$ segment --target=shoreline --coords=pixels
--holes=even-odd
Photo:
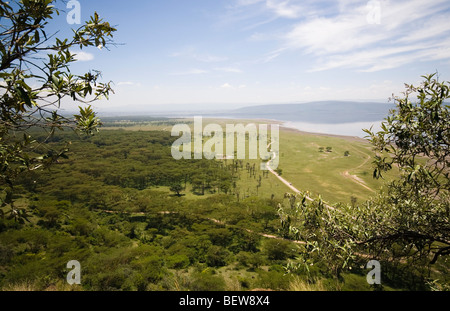
[[[281,126],[280,125],[280,129],[287,132],[294,132],[302,135],[319,136],[338,138],[350,141],[354,141],[366,143],[370,142],[366,139],[356,136],[350,136],[335,134],[322,133],[303,131],[293,127]]]
[[[311,132],[297,129],[296,127],[286,126],[287,121],[284,121],[272,119],[239,119],[227,118],[223,118],[205,118],[202,120],[216,120],[218,119],[222,121],[231,120],[235,121],[236,120],[243,121],[241,122],[248,121],[253,122],[257,124],[263,123],[272,124],[276,124],[280,125],[280,129],[281,131],[297,133],[303,135],[317,136],[321,136],[337,138],[343,139],[349,141],[355,141],[365,143],[370,143],[367,139],[361,137],[355,136],[344,135],[327,133]],[[184,119],[189,119],[188,117]]]
[[[284,121],[273,119],[264,119],[258,118],[254,119],[246,118],[238,119],[240,118],[222,117],[204,117],[202,122],[218,123],[225,124],[230,122],[230,121],[242,123],[269,124],[277,124],[280,126],[280,130],[285,132],[294,133],[302,135],[317,136],[337,138],[349,141],[365,143],[369,143],[370,142],[366,139],[358,136],[354,136],[338,134],[324,133],[309,131],[301,130],[295,127],[289,126],[285,124],[289,121]],[[130,127],[105,127],[104,130],[117,130],[119,129],[135,131],[138,130],[146,130],[150,131],[155,129],[150,128],[146,129],[141,129],[139,123],[141,122],[137,122],[136,124]],[[178,117],[174,118],[167,118],[167,121],[172,120],[188,120],[191,122],[193,121],[193,117]],[[169,128],[166,127],[161,130],[166,130]],[[144,128],[148,125],[143,125]]]

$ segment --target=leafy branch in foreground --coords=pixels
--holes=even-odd
[[[445,101],[449,99],[449,82],[439,82],[434,75],[427,75],[419,88],[407,84],[404,98],[394,98],[397,106],[383,122],[381,131],[375,134],[366,129],[375,152],[374,177],[381,178],[384,172],[395,168],[399,168],[399,177],[385,186],[375,198],[356,206],[341,204],[331,207],[324,204],[320,199],[310,202],[305,195],[286,194],[287,206],[280,206],[279,213],[284,235],[304,242],[301,258],[306,266],[320,260],[325,260],[328,267],[337,275],[356,264],[358,258],[371,258],[379,260],[408,264],[420,271],[425,271],[442,257],[450,254],[450,232],[449,215],[450,211],[449,156],[450,127],[449,106]],[[417,94],[417,102],[413,103],[408,98],[413,94]]]
[[[10,217],[22,222],[26,217],[26,210],[15,208],[13,198],[14,180],[23,173],[48,167],[66,154],[67,147],[57,151],[50,149],[45,143],[56,131],[67,128],[90,135],[96,132],[101,123],[90,106],[80,107],[79,115],[68,117],[60,113],[61,103],[66,99],[80,102],[86,105],[109,95],[112,91],[110,83],[100,83],[101,74],[97,70],[80,75],[72,75],[69,66],[76,61],[76,55],[70,50],[74,47],[106,47],[112,43],[113,33],[117,30],[104,21],[96,13],[83,25],[74,31],[73,38],[60,40],[53,34],[47,34],[45,27],[55,14],[59,14],[59,10],[54,5],[56,0],[22,0],[20,1],[0,1],[0,52],[1,56],[0,73],[0,118],[0,183],[2,187],[0,198],[0,214],[5,215],[4,207],[10,206]],[[45,132],[47,138],[38,142],[29,131],[37,128]]]

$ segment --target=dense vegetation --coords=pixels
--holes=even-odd
[[[26,173],[16,184],[16,205],[26,207],[30,214],[29,221],[22,224],[7,218],[0,219],[0,287],[4,289],[31,289],[138,290],[244,290],[258,288],[278,290],[319,289],[323,290],[350,289],[366,290],[370,288],[365,279],[364,261],[351,273],[343,273],[341,280],[336,280],[324,261],[305,270],[292,268],[300,263],[303,245],[281,238],[283,231],[278,217],[278,207],[283,201],[263,195],[252,196],[241,190],[242,196],[236,195],[242,187],[241,181],[252,175],[252,165],[243,161],[210,161],[206,160],[176,161],[171,157],[170,148],[174,139],[169,132],[157,131],[140,132],[116,130],[104,131],[94,137],[80,137],[71,133],[62,133],[54,137],[46,148],[53,148],[65,141],[71,141],[69,157],[45,171]],[[421,279],[399,268],[390,273],[397,282],[386,280],[385,288],[414,286]],[[65,265],[71,260],[78,260],[82,267],[82,286],[69,287],[65,280],[68,270]],[[255,184],[268,182],[268,175],[261,178],[253,177]],[[181,187],[179,195],[170,188],[177,182]],[[36,137],[44,139],[43,134],[35,133]]]
[[[400,174],[375,197],[364,203],[357,202],[365,194],[344,193],[352,204],[338,203],[330,206],[320,198],[312,200],[309,192],[281,195],[282,189],[267,172],[260,171],[259,161],[211,160],[174,161],[170,151],[174,138],[164,129],[180,121],[159,118],[123,120],[106,120],[107,127],[137,129],[151,125],[159,126],[161,131],[106,131],[92,138],[102,123],[89,105],[80,107],[80,115],[64,116],[60,111],[61,99],[68,98],[85,104],[108,96],[112,91],[109,83],[101,83],[101,72],[95,71],[74,75],[68,67],[77,60],[70,50],[73,46],[102,48],[110,44],[115,29],[95,14],[68,39],[55,39],[43,29],[58,11],[53,0],[24,0],[10,2],[0,1],[1,106],[0,113],[0,288],[8,290],[32,289],[137,290],[237,290],[259,288],[278,290],[293,289],[369,289],[364,264],[371,258],[383,261],[383,284],[374,289],[448,289],[449,221],[449,106],[445,102],[450,96],[450,86],[429,75],[420,87],[408,86],[405,98],[395,98],[397,107],[387,119],[379,133],[369,133],[375,153],[376,179],[397,166]],[[319,149],[320,158],[332,166],[348,164],[350,150],[327,145],[326,150],[316,141],[309,141],[310,148]],[[70,287],[66,284],[67,261],[78,260],[82,267],[82,286]],[[278,175],[288,176],[298,170],[298,161],[277,170]],[[343,175],[372,192],[364,180],[351,177],[348,170]],[[317,174],[315,185],[323,185],[324,174]],[[46,54],[48,58],[38,64],[36,56]],[[408,96],[417,93],[418,102],[412,103]],[[327,155],[341,153],[332,162]],[[329,187],[330,192],[346,187]],[[354,169],[361,169],[370,158]]]
[[[22,224],[5,218],[0,220],[0,286],[32,283],[38,290],[64,283],[66,272],[65,264],[74,258],[82,263],[84,289],[99,290],[188,289],[195,290],[261,287],[287,289],[288,281],[280,264],[294,256],[294,244],[284,241],[262,240],[261,233],[275,233],[278,224],[276,210],[277,202],[254,197],[237,200],[236,196],[227,193],[232,191],[236,164],[216,161],[176,161],[171,158],[170,149],[173,139],[168,132],[142,132],[104,131],[99,136],[81,139],[72,134],[54,136],[50,145],[72,139],[70,158],[43,172],[33,172],[23,175],[17,186],[16,204],[26,206],[30,213],[29,222]],[[235,270],[246,269],[251,271],[236,278],[216,275],[216,269],[225,266]],[[183,189],[189,188],[197,199],[188,199],[168,191],[173,182],[181,184]]]

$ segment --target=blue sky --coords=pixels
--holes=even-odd
[[[147,110],[156,107],[160,109],[182,104],[187,110],[198,104],[215,109],[254,104],[299,102],[322,100],[369,100],[386,101],[392,94],[401,95],[405,83],[419,83],[421,75],[438,71],[442,80],[450,80],[450,0],[345,1],[309,0],[162,0],[142,1],[80,0],[82,20],[87,20],[94,11],[118,28],[114,41],[124,44],[108,50],[90,49],[73,52],[79,54],[80,63],[73,70],[99,69],[105,79],[114,81],[116,93],[109,102],[102,102],[96,105],[101,110]],[[55,22],[63,33],[73,27],[65,22],[63,13]]]

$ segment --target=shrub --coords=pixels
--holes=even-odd
[[[216,246],[211,246],[206,255],[206,262],[208,266],[215,267],[225,266],[227,264],[227,260],[230,255],[229,251],[222,247]]]
[[[248,267],[254,270],[260,266],[264,263],[264,260],[261,253],[253,253],[241,251],[236,256],[238,261],[242,266],[247,267]]]
[[[256,287],[275,290],[285,290],[289,288],[290,283],[292,279],[291,275],[276,271],[260,271],[258,279],[256,283]]]
[[[266,241],[265,242],[263,246],[264,250],[269,260],[285,260],[291,257],[295,254],[295,251],[293,246],[291,242],[283,240],[274,239],[270,239]]]
[[[148,281],[154,283],[162,279],[163,276],[165,272],[163,269],[163,265],[164,263],[162,258],[158,256],[154,255],[145,259],[144,267],[142,273],[143,277]]]
[[[166,261],[166,264],[168,268],[175,269],[183,269],[189,266],[190,262],[189,258],[186,255],[182,254],[176,254],[178,255],[173,255],[168,257]]]
[[[195,273],[193,276],[193,281],[191,285],[190,283],[190,289],[193,291],[224,291],[225,287],[225,282],[222,276],[214,275],[213,275],[209,272],[201,272],[199,273]]]

